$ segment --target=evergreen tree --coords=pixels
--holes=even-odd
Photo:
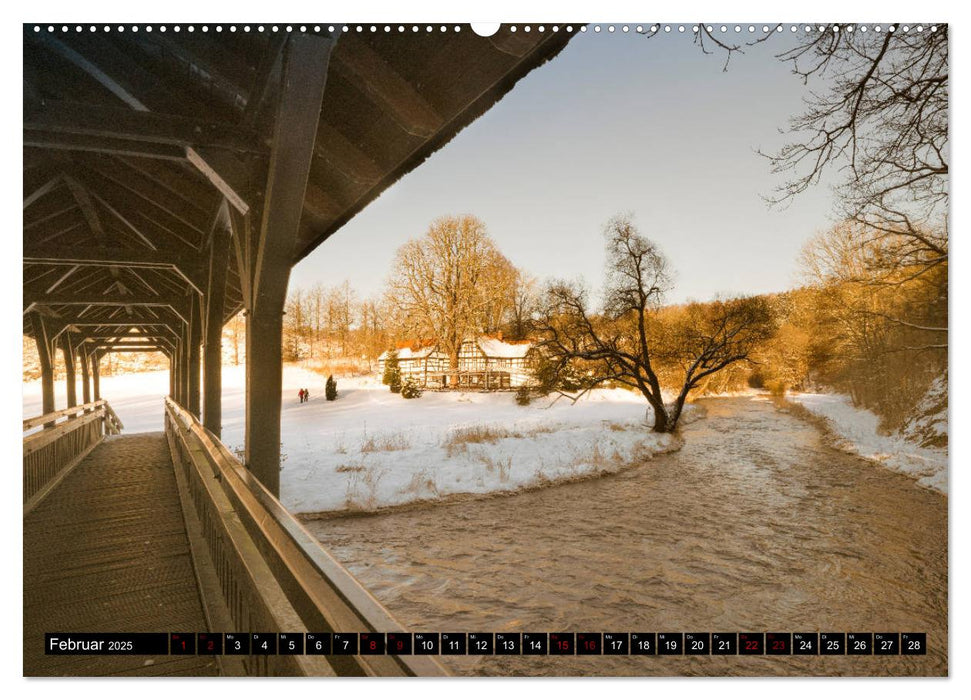
[[[338,394],[336,381],[331,374],[326,381],[325,390],[325,396],[327,401],[333,401],[337,399]]]
[[[396,350],[391,350],[388,354],[385,360],[384,372],[382,381],[386,385],[388,385],[392,393],[400,393],[402,386],[398,355]]]
[[[418,398],[422,395],[423,391],[419,384],[413,377],[409,376],[405,380],[400,389],[400,392],[403,398],[408,399]]]

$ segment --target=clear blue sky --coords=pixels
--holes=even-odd
[[[828,186],[805,193],[785,210],[769,209],[761,197],[781,182],[755,149],[772,150],[785,141],[779,132],[791,115],[801,112],[806,89],[774,55],[790,38],[782,35],[733,57],[728,72],[723,72],[724,54],[704,55],[688,34],[647,36],[617,33],[579,34],[555,59],[528,75],[501,101],[425,163],[400,181],[292,270],[291,288],[348,281],[363,297],[381,292],[397,246],[424,233],[430,221],[440,215],[471,213],[483,219],[500,249],[512,262],[539,277],[583,277],[595,289],[603,277],[602,225],[617,212],[633,212],[642,231],[661,245],[676,271],[676,287],[669,301],[709,298],[721,294],[779,291],[799,283],[797,256],[807,237],[831,224],[833,207]]]

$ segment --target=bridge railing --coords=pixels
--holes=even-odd
[[[216,437],[203,427],[195,417],[171,399],[166,399],[165,421],[170,447],[203,534],[235,632],[392,632],[405,630],[387,610],[341,565],[313,537]],[[443,667],[433,658],[421,656],[278,656],[250,656],[246,662],[248,673],[255,675],[321,675],[434,676],[447,675]]]
[[[123,429],[123,425],[106,400],[101,400],[22,420],[24,432],[33,431],[23,437],[23,497],[25,514],[31,511],[60,481],[75,466],[109,434],[117,434]]]

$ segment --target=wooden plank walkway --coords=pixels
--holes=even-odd
[[[48,656],[43,653],[44,632],[140,632],[205,631],[207,627],[194,573],[175,479],[164,432],[108,437],[24,520],[24,676],[178,675],[183,676],[218,675],[219,669],[213,656]]]

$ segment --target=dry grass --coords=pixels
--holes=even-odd
[[[353,470],[346,484],[345,497],[345,509],[350,510],[356,510],[371,511],[376,510],[378,506],[377,489],[380,481],[388,471],[384,469],[377,469],[361,465],[360,470]]]
[[[451,457],[460,452],[467,451],[469,444],[495,443],[502,439],[511,438],[520,439],[557,431],[557,426],[541,426],[526,430],[511,430],[498,426],[486,424],[477,424],[453,429],[445,440],[442,445],[446,450],[447,455]]]
[[[378,452],[385,452],[406,450],[411,447],[411,442],[402,432],[380,435],[370,435],[366,434],[363,436],[359,451],[363,454]]]
[[[505,460],[497,459],[485,454],[481,454],[476,456],[485,466],[488,471],[493,472],[497,472],[499,477],[500,483],[507,483],[512,464],[512,458],[510,457]]]
[[[369,367],[366,360],[358,358],[334,358],[330,359],[315,359],[306,361],[306,368],[325,377],[332,375],[338,378],[359,376],[368,374],[373,370],[373,366]]]
[[[365,471],[368,468],[363,464],[341,464],[336,467],[335,471],[339,473],[353,473]]]
[[[418,497],[432,497],[437,498],[441,496],[433,475],[426,469],[421,469],[413,474],[407,486],[402,489],[402,493],[412,494]]]

